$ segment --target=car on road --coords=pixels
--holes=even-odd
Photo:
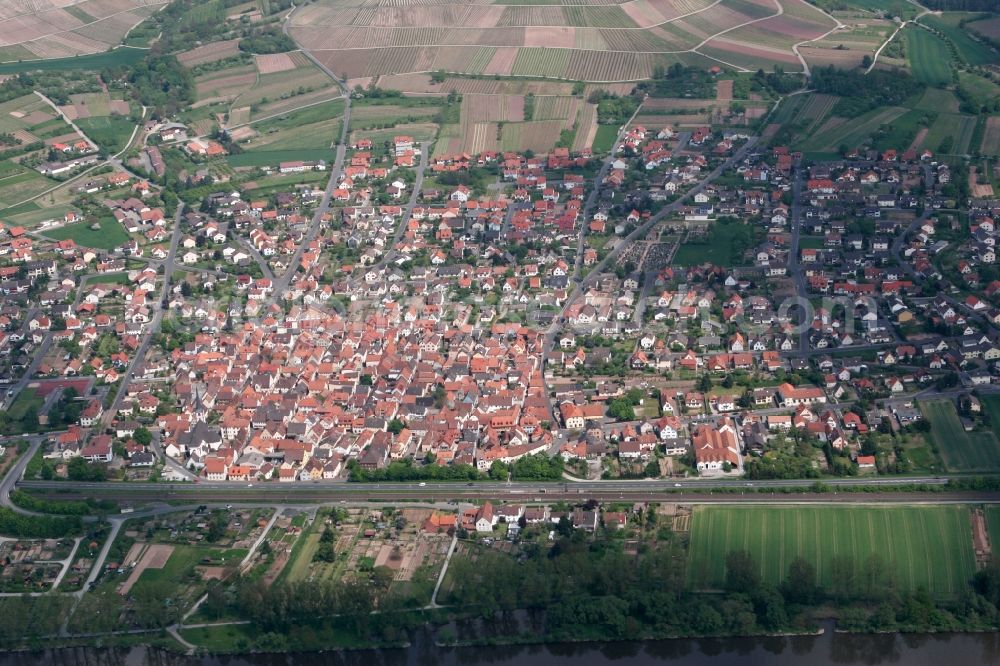
[[[419,485],[419,487],[425,487],[427,485],[426,482],[421,482],[417,485]]]
[[[678,483],[675,483],[674,486],[675,488],[679,488],[682,487],[682,484]]]

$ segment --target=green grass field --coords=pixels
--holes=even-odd
[[[34,170],[27,170],[0,179],[0,202],[14,204],[38,195],[57,184],[54,180],[49,179]]]
[[[6,210],[0,210],[0,217],[10,224],[33,227],[44,221],[62,219],[66,212],[73,210],[73,206],[60,204],[41,208],[31,202],[27,202],[33,205],[30,207],[20,206]],[[48,203],[47,197],[41,197],[43,202]]]
[[[986,521],[989,538],[993,552],[1000,548],[1000,507],[994,506],[987,506],[984,511],[984,516]]]
[[[0,74],[15,74],[28,71],[54,71],[77,70],[85,69],[98,71],[111,67],[134,65],[145,57],[148,49],[130,48],[121,47],[102,53],[47,60],[30,60],[0,64]]]
[[[232,167],[278,166],[279,162],[286,161],[303,161],[324,160],[329,163],[334,157],[334,150],[326,148],[313,148],[309,149],[277,150],[265,150],[249,152],[227,156],[225,161]]]
[[[949,83],[951,79],[951,54],[945,42],[929,31],[918,27],[908,27],[903,33],[906,39],[906,52],[914,77],[919,80],[931,86],[943,86]]]
[[[976,16],[975,14],[959,12],[945,12],[939,15],[927,15],[919,20],[942,33],[955,47],[959,57],[968,64],[977,66],[996,62],[996,56],[987,45],[972,38],[965,29],[959,26],[959,22],[964,18]]]
[[[981,403],[988,417],[993,432],[1000,442],[1000,396],[994,395],[980,395]]]
[[[225,626],[203,627],[182,630],[181,634],[186,640],[212,652],[221,653],[238,651],[242,645],[251,645],[258,637],[259,632],[251,626],[245,625],[223,625]]]
[[[940,400],[921,403],[921,410],[931,425],[931,437],[936,444],[946,466],[949,470],[974,472],[995,471],[1000,469],[1000,439],[992,432],[966,432],[963,427],[952,402],[948,400]],[[995,409],[996,414],[1000,417],[1000,409]]]
[[[339,118],[343,115],[345,103],[342,99],[336,99],[299,110],[279,115],[268,119],[251,121],[251,125],[259,132],[265,132],[272,129],[277,130],[299,127],[335,118]]]
[[[826,124],[815,133],[807,137],[795,147],[806,152],[814,153],[825,152],[836,153],[841,145],[850,148],[857,148],[864,144],[882,126],[891,123],[908,111],[905,107],[893,107],[879,107],[858,117],[836,125]]]
[[[610,151],[613,146],[618,134],[618,127],[611,125],[599,125],[595,134],[592,149],[593,153],[606,153]]]
[[[75,121],[78,127],[90,138],[109,153],[114,154],[123,150],[126,146],[135,126],[129,118],[120,116],[96,116],[87,118],[82,118]]]
[[[918,102],[914,105],[914,109],[929,111],[937,113],[947,112],[952,113],[958,113],[959,109],[959,103],[955,95],[951,91],[938,88],[927,88]]]
[[[848,0],[848,5],[854,7],[873,12],[886,12],[891,16],[896,16],[905,20],[915,17],[918,11],[916,6],[904,0]],[[816,4],[821,5],[818,1]]]
[[[34,389],[26,388],[18,394],[7,413],[8,419],[18,421],[23,418],[26,412],[32,407],[39,410],[44,402],[44,398],[38,395]]]
[[[91,229],[92,222],[82,222],[68,225],[49,231],[45,231],[45,235],[55,240],[73,239],[79,246],[109,250],[119,246],[128,240],[129,236],[120,223],[110,217],[99,219],[99,230]]]
[[[977,107],[983,106],[1000,97],[1000,86],[986,78],[969,72],[961,71],[959,74],[959,86],[965,93],[971,97]]]
[[[965,587],[975,568],[970,520],[967,506],[909,508],[852,507],[717,507],[697,507],[692,520],[689,552],[688,581],[695,589],[718,589],[724,584],[726,553],[736,550],[747,550],[760,566],[761,580],[776,585],[785,579],[790,562],[799,555],[815,565],[820,586],[831,585],[831,563],[834,557],[850,557],[859,569],[871,554],[879,555],[894,575],[900,588],[911,590],[923,587],[935,596],[953,596]]]
[[[925,126],[934,118],[934,114],[921,110],[913,109],[901,115],[886,126],[885,131],[878,134],[875,138],[873,146],[876,150],[885,150],[891,148],[903,151],[908,148],[921,128]]]
[[[734,260],[729,239],[721,236],[716,236],[705,242],[681,244],[674,256],[673,265],[688,266],[700,265],[706,262],[721,266],[732,265]]]

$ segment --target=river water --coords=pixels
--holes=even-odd
[[[539,645],[535,646],[444,649],[422,640],[407,649],[322,653],[189,657],[142,648],[103,650],[86,648],[0,655],[0,666],[306,666],[497,666],[649,666],[668,663],[680,666],[826,666],[898,664],[905,666],[994,666],[1000,663],[1000,634],[915,634],[851,635],[832,632],[829,627],[820,636],[716,639],[681,639],[660,641]]]

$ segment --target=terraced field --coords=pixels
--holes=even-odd
[[[353,78],[443,70],[456,73],[560,78],[589,81],[630,81],[648,78],[656,67],[679,62],[709,67],[719,61],[750,70],[780,64],[792,72],[802,66],[791,45],[821,36],[835,25],[832,18],[801,0],[629,0],[619,3],[531,2],[497,5],[464,5],[438,0],[402,5],[395,0],[319,0],[294,12],[289,32],[297,42],[335,72]]]
[[[0,61],[8,61],[57,58],[103,52],[121,43],[131,29],[165,4],[165,0],[98,0],[42,1],[0,0]]]
[[[695,589],[719,589],[724,585],[726,553],[736,550],[747,550],[758,564],[762,581],[776,585],[786,578],[789,565],[796,557],[804,558],[816,567],[817,583],[829,589],[838,583],[834,574],[836,557],[847,562],[857,573],[858,584],[864,585],[860,572],[871,555],[881,559],[887,576],[891,576],[900,588],[908,590],[923,588],[937,597],[952,597],[965,588],[975,569],[969,509],[961,506],[905,508],[855,507],[697,507],[692,518],[687,579]]]

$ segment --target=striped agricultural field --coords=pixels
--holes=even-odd
[[[872,506],[832,507],[719,507],[705,506],[696,508],[691,527],[687,574],[689,584],[696,589],[718,589],[724,585],[726,553],[737,550],[747,550],[759,565],[761,578],[765,583],[778,584],[785,578],[791,561],[800,555],[816,567],[818,584],[829,589],[832,583],[832,561],[837,557],[849,558],[859,573],[871,555],[881,558],[885,569],[893,574],[898,588],[908,590],[924,588],[937,597],[952,597],[964,589],[975,570],[969,507],[955,506],[885,508]]]

